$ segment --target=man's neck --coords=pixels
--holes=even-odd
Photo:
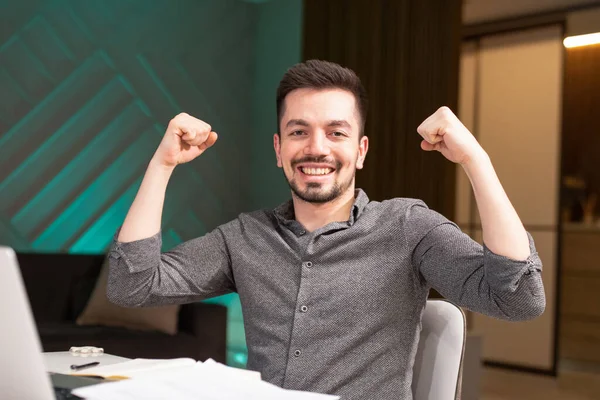
[[[293,195],[293,200],[295,219],[305,227],[310,232],[320,228],[332,222],[343,222],[349,219],[351,210],[355,200],[355,193],[353,185],[343,194],[334,200],[323,204],[311,203],[302,200]]]

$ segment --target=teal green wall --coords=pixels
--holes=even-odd
[[[252,197],[255,208],[273,207],[289,198],[290,194],[289,188],[280,169],[276,167],[276,160],[273,148],[273,134],[277,131],[275,98],[277,86],[281,78],[288,68],[301,60],[302,22],[302,0],[275,0],[261,5],[258,17],[257,44],[255,55],[256,74],[254,82],[253,113],[255,120],[255,135],[251,143]]]
[[[300,60],[301,0],[244,1],[240,0],[109,0],[86,2],[75,0],[0,0],[0,244],[11,246],[21,252],[105,253],[115,230],[121,224],[134,197],[147,164],[172,117],[182,110],[209,122],[220,135],[217,145],[197,160],[177,169],[169,185],[163,216],[163,241],[165,250],[208,231],[236,217],[240,212],[275,205],[290,195],[280,172],[275,166],[271,140],[275,124],[275,86],[286,68]],[[244,365],[246,355],[241,311],[237,294],[212,300],[229,306],[228,359],[231,365]]]
[[[255,57],[255,71],[252,102],[253,132],[249,149],[251,179],[249,190],[252,209],[272,207],[290,198],[290,191],[281,171],[276,165],[272,137],[276,130],[276,108],[275,101],[276,89],[280,79],[287,69],[301,60],[302,0],[272,0],[258,5]],[[229,335],[228,342],[234,358],[230,363],[245,362],[245,342],[243,333],[243,321],[239,299],[233,294],[233,300],[229,307]]]

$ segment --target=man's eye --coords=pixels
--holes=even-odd
[[[331,134],[336,137],[342,137],[346,135],[342,132],[336,131]]]
[[[289,135],[296,136],[300,136],[304,134],[304,131],[298,130],[299,131],[294,131]]]

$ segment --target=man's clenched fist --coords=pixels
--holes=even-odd
[[[421,149],[428,151],[439,151],[450,161],[464,165],[478,155],[484,152],[482,148],[475,138],[471,133],[448,107],[441,107],[418,127],[417,131],[424,139],[421,143]]]
[[[196,158],[215,143],[217,139],[217,134],[211,130],[210,125],[196,118],[185,113],[181,113],[172,119],[167,128],[164,136],[154,156],[154,160],[160,164],[167,167],[174,167],[180,164],[186,163]]]

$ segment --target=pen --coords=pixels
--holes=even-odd
[[[99,362],[95,361],[97,362],[91,362],[86,364],[78,365],[77,365],[74,364],[69,367],[73,370],[78,370],[99,365]]]

